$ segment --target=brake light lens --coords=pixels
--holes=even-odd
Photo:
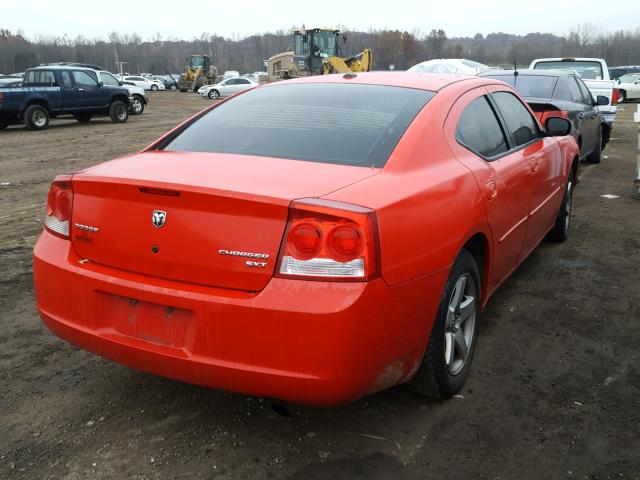
[[[45,216],[45,228],[50,232],[60,237],[67,239],[69,238],[70,225],[73,201],[73,193],[71,181],[71,176],[59,176],[54,179],[51,185],[48,195]]]
[[[612,94],[611,104],[614,105],[618,104],[619,102],[619,90],[618,88],[614,88]]]
[[[342,281],[366,281],[379,276],[379,241],[376,215],[373,210],[358,206],[334,201],[314,199],[307,199],[293,202],[290,208],[289,219],[280,252],[276,272],[279,277]]]

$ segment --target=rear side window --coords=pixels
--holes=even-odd
[[[482,96],[474,100],[466,107],[461,116],[456,129],[456,137],[459,142],[474,152],[481,156],[490,158],[505,152],[508,150],[507,144],[505,136],[493,110],[485,96]]]
[[[24,84],[43,86],[56,86],[57,84],[54,73],[53,71],[43,70],[31,70],[33,71],[28,71],[26,75],[25,74]]]
[[[164,149],[174,151],[213,152],[261,156],[360,166],[382,167],[415,116],[433,96],[434,92],[408,88],[362,84],[316,83],[292,84],[283,83],[248,91],[207,112],[166,144]]]
[[[507,92],[495,92],[492,96],[504,120],[507,129],[512,136],[515,143],[514,147],[524,145],[540,137],[536,122],[527,109],[515,95]]]

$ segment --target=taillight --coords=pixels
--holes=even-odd
[[[276,276],[290,278],[294,277],[321,280],[364,281],[379,276],[379,241],[376,215],[373,210],[355,205],[327,200],[307,199],[292,202],[286,229],[279,255]]]
[[[45,216],[45,228],[52,233],[63,238],[69,238],[69,234],[73,201],[73,193],[71,181],[71,176],[57,176],[52,183],[48,195]]]
[[[617,88],[613,88],[611,103],[611,105],[615,105],[619,103],[619,89]]]

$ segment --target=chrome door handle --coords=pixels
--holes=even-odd
[[[78,91],[84,91],[84,89],[82,88],[78,88]]]

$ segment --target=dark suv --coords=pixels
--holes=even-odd
[[[13,123],[25,123],[27,127],[33,130],[42,130],[48,127],[50,119],[65,115],[71,115],[81,122],[87,122],[95,115],[108,115],[114,123],[124,123],[128,120],[130,98],[126,88],[102,85],[93,69],[75,66],[56,65],[38,67],[25,71],[23,86],[15,88],[5,88],[0,91],[0,130]]]

